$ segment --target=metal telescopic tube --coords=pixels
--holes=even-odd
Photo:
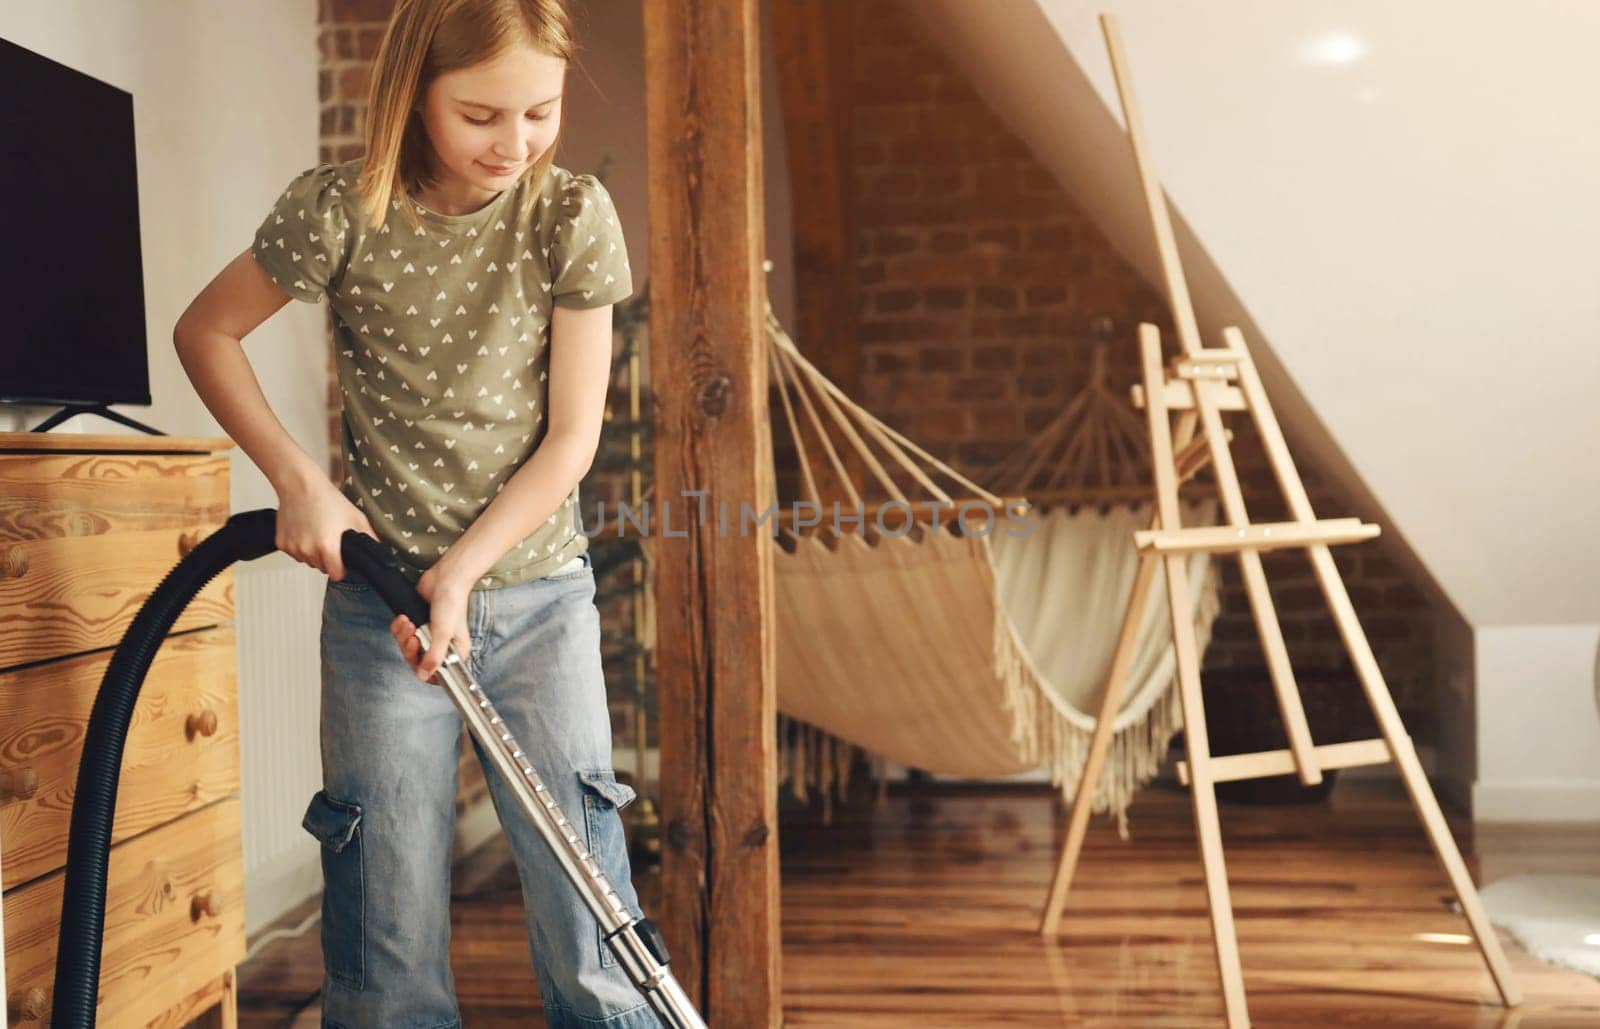
[[[590,853],[475,679],[452,644],[437,671],[441,684],[496,768],[551,849],[603,929],[609,946],[654,1010],[674,1029],[705,1029],[705,1025],[664,962],[659,960],[637,930],[638,923],[610,884],[594,855]],[[427,626],[419,626],[416,633],[424,653],[432,646]]]

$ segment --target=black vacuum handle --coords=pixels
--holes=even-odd
[[[353,529],[346,529],[341,538],[341,555],[347,575],[352,568],[372,587],[396,614],[405,614],[417,628],[429,625],[429,605],[412,583],[395,568],[384,545],[371,537]]]

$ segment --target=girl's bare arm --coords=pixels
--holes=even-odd
[[[172,335],[180,361],[203,402],[230,438],[234,440],[279,491],[309,475],[326,477],[313,459],[295,443],[270,408],[244,352],[241,340],[292,299],[272,281],[247,250],[234,259],[201,291],[179,319]]]
[[[276,543],[281,550],[337,580],[345,578],[338,540],[347,527],[375,536],[368,521],[330,482],[325,471],[292,438],[271,409],[243,349],[241,340],[292,299],[272,281],[247,250],[230,262],[189,305],[174,328],[174,344],[183,367],[205,405],[225,431],[268,478],[280,500]]]

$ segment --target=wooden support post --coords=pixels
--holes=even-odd
[[[662,923],[676,976],[712,1026],[781,1025],[780,935],[776,819],[775,651],[772,613],[774,540],[764,531],[738,532],[739,504],[760,512],[773,501],[766,380],[763,192],[759,74],[760,35],[757,0],[657,0],[643,5],[650,182],[650,346],[656,413],[654,534],[660,537],[657,591],[664,889]],[[718,505],[726,501],[731,511],[729,532],[719,531]],[[705,517],[699,507],[691,491],[705,491]]]

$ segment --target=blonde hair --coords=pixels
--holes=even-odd
[[[520,41],[541,52],[571,62],[575,48],[570,17],[562,0],[398,0],[374,58],[368,97],[365,158],[356,186],[368,203],[368,227],[379,229],[387,216],[386,206],[397,200],[406,219],[414,224],[413,199],[421,189],[434,183],[429,160],[432,149],[418,107],[434,78],[493,58]],[[519,221],[527,221],[560,142],[560,127],[554,141],[520,179],[531,183],[517,216]]]

